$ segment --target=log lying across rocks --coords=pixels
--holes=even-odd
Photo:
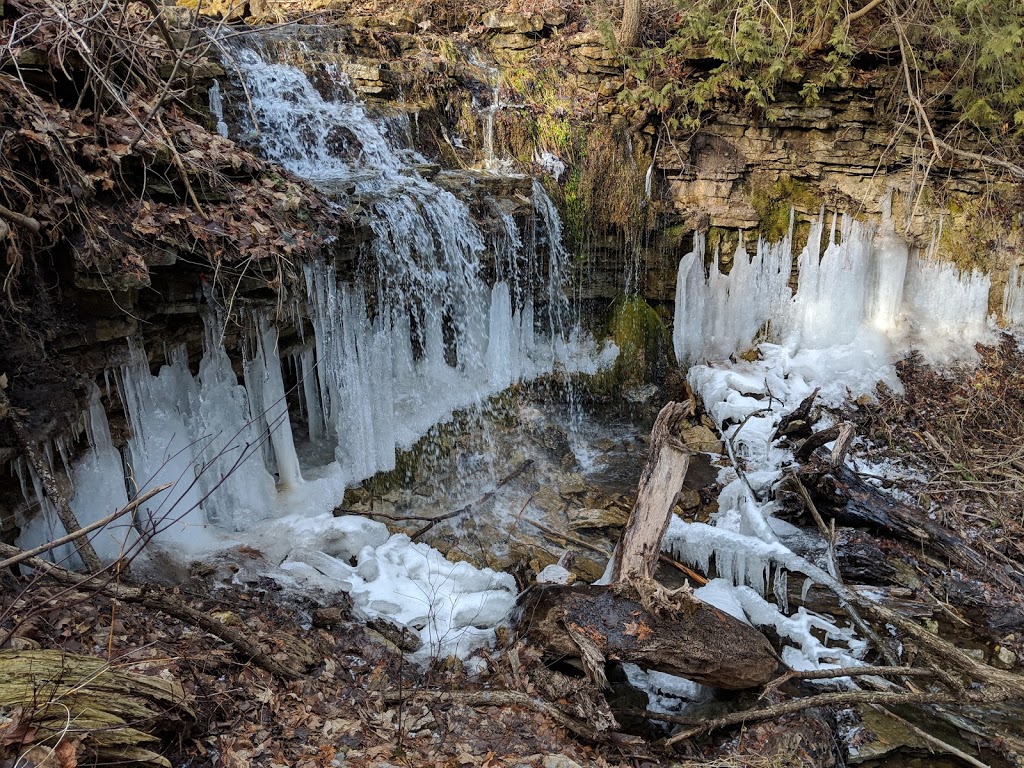
[[[677,437],[689,410],[689,405],[670,403],[660,413],[653,428],[649,458],[640,482],[637,499],[614,556],[611,584],[574,586],[538,585],[524,592],[519,601],[517,631],[526,642],[544,650],[547,657],[579,659],[593,681],[605,688],[604,661],[613,659],[691,679],[706,685],[727,689],[753,688],[774,679],[781,665],[768,640],[756,629],[695,598],[687,588],[669,591],[653,580],[661,543],[689,464],[689,452]]]

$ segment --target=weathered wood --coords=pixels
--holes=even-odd
[[[65,496],[60,492],[51,471],[13,407],[11,407],[6,392],[0,387],[0,412],[6,412],[6,418],[11,424],[21,447],[40,479],[44,492],[53,504],[59,518],[68,534],[76,533],[81,527]],[[102,563],[88,539],[83,536],[74,542],[87,571],[94,572],[102,570]]]
[[[646,610],[639,595],[621,584],[613,587],[589,585],[537,585],[524,592],[519,601],[517,626],[521,635],[527,642],[546,649],[550,656],[580,658],[581,652],[573,634],[588,637],[588,651],[593,646],[606,658],[614,658],[723,689],[740,689],[758,686],[772,680],[780,672],[780,662],[767,639],[756,629],[692,597],[676,611],[653,612]]]
[[[816,460],[802,467],[798,474],[823,516],[832,517],[839,524],[854,527],[864,527],[894,538],[912,541],[929,549],[933,555],[951,561],[973,573],[984,572],[987,578],[995,579],[1005,586],[1011,586],[1010,580],[996,569],[988,566],[986,559],[961,538],[938,523],[929,519],[924,511],[897,500],[870,484],[845,465],[833,466],[830,461]]]
[[[682,487],[689,464],[690,452],[677,436],[690,412],[689,404],[670,402],[660,412],[652,429],[649,457],[640,480],[637,498],[616,551],[613,582],[647,581],[653,578],[658,561],[662,540],[667,529],[677,495]]]
[[[20,752],[34,744],[53,746],[61,739],[81,740],[84,748],[102,763],[132,755],[132,762],[170,768],[170,762],[147,747],[158,746],[159,739],[154,733],[180,731],[182,720],[195,716],[180,683],[159,676],[136,674],[97,658],[67,653],[61,650],[0,651],[0,711],[21,713],[14,720],[23,720],[32,729],[26,732],[26,741],[9,742]],[[5,740],[0,738],[0,758]],[[0,725],[0,737],[5,730]]]

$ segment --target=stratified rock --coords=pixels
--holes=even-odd
[[[585,508],[569,511],[570,522],[568,526],[570,530],[587,529],[619,528],[625,525],[628,518],[628,512],[620,508],[612,507],[606,509],[598,508]]]
[[[541,31],[545,24],[544,16],[540,14],[522,14],[496,10],[485,13],[482,19],[483,27],[502,33],[516,33],[521,34],[537,33]]]

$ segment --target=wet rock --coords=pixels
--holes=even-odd
[[[628,512],[620,508],[612,507],[608,508],[586,508],[570,510],[569,515],[570,519],[569,530],[616,528],[623,527],[628,519]]]
[[[652,383],[628,388],[623,391],[623,398],[629,402],[639,404],[649,403],[658,393],[658,387]]]
[[[684,487],[680,493],[677,507],[684,511],[688,512],[696,509],[701,506],[702,500],[700,492],[692,488]]]
[[[854,726],[844,723],[844,728],[847,733],[847,765],[856,765],[881,759],[894,752],[901,749],[927,750],[929,745],[900,722],[868,707],[856,709],[860,722]]]
[[[550,487],[544,487],[535,494],[532,501],[533,506],[546,513],[551,514],[556,514],[560,512],[565,503],[558,491]]]
[[[331,606],[315,610],[312,615],[312,620],[313,626],[321,628],[329,628],[341,625],[345,623],[348,617],[349,611],[345,608],[341,606]]]
[[[681,435],[683,441],[687,446],[696,451],[701,452],[721,454],[724,449],[722,442],[713,431],[703,424],[700,424],[683,430]]]
[[[564,476],[559,484],[559,491],[562,496],[583,494],[587,492],[587,487],[585,479],[583,475],[578,473],[569,473]]]

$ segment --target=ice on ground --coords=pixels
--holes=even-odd
[[[837,407],[852,398],[873,393],[880,382],[899,393],[902,389],[893,362],[910,349],[919,349],[928,361],[941,362],[972,356],[974,343],[990,338],[987,308],[990,278],[977,272],[965,273],[934,259],[934,248],[915,254],[894,228],[886,199],[881,223],[876,228],[846,216],[833,218],[826,236],[824,214],[812,225],[807,246],[795,258],[799,276],[795,294],[788,285],[794,263],[789,237],[772,246],[760,241],[752,257],[741,243],[728,276],[721,274],[716,261],[705,275],[703,239],[679,263],[673,339],[678,360],[689,367],[688,381],[719,428],[736,468],[719,473],[724,484],[711,524],[672,521],[663,543],[676,557],[707,571],[713,562],[718,577],[697,592],[699,597],[755,624],[771,626],[784,639],[783,659],[796,669],[857,663],[866,648],[851,629],[801,609],[787,616],[787,573],[795,572],[842,591],[828,572],[792,551],[790,543],[812,552],[814,546],[772,517],[774,489],[795,459],[774,436],[780,420],[818,388],[817,404]],[[1009,322],[1024,316],[1021,279],[1014,274],[1003,306]],[[757,358],[749,362],[733,357],[757,344]],[[763,597],[773,592],[775,604]]]
[[[391,535],[383,524],[356,517],[335,518],[326,515],[314,518],[293,517],[278,521],[266,532],[264,554],[289,549],[279,563],[289,585],[335,592],[339,588],[349,594],[357,613],[366,619],[381,618],[418,634],[424,644],[411,658],[422,661],[455,655],[461,658],[494,640],[494,628],[504,620],[516,601],[515,580],[508,574],[477,568],[465,562],[453,563],[424,543],[414,543],[404,534]]]

